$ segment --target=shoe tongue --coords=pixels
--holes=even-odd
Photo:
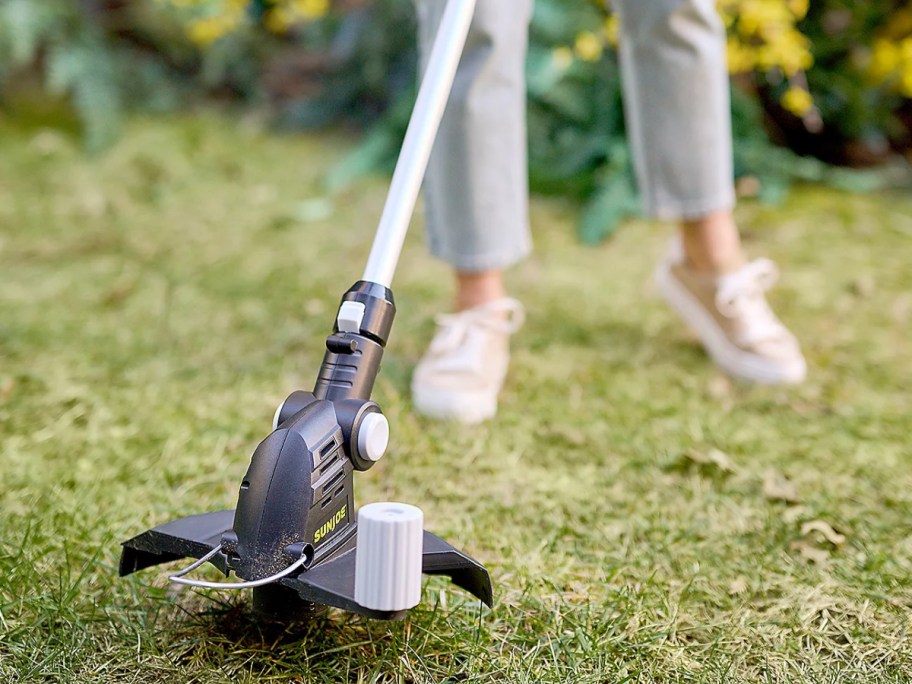
[[[772,287],[778,278],[778,271],[774,263],[768,259],[757,259],[746,264],[739,270],[719,276],[716,281],[719,291],[730,291],[734,293],[745,292],[761,294]]]
[[[434,354],[446,354],[458,350],[464,339],[469,328],[466,324],[453,321],[441,326],[432,340],[430,347],[430,351]]]
[[[448,354],[461,348],[471,337],[481,341],[476,344],[483,344],[483,336],[492,334],[511,335],[520,328],[524,320],[524,309],[518,301],[508,298],[504,298],[478,307],[451,314],[443,314],[437,318],[439,328],[431,344],[431,351],[440,354]]]
[[[441,331],[442,335],[436,336],[431,347],[432,352],[441,354],[435,365],[438,370],[446,372],[478,372],[483,370],[485,350],[484,345],[485,331],[467,326],[459,331],[452,328]]]

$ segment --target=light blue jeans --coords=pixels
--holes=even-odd
[[[504,268],[524,258],[531,251],[528,206],[524,65],[533,0],[479,0],[454,87],[430,161],[424,186],[427,209],[427,234],[430,251],[460,271],[474,271]],[[620,53],[628,134],[645,211],[661,219],[689,219],[734,206],[730,113],[724,30],[713,0],[613,0],[621,25]],[[421,53],[426,57],[447,0],[416,0]]]

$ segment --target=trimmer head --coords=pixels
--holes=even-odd
[[[124,543],[119,572],[123,576],[153,565],[188,557],[200,560],[171,579],[196,586],[227,588],[254,588],[254,606],[262,612],[307,616],[315,605],[332,606],[378,619],[400,619],[406,609],[379,610],[359,604],[355,599],[357,528],[353,487],[353,471],[370,469],[386,449],[389,427],[378,405],[369,399],[395,311],[390,289],[361,281],[351,288],[343,298],[314,391],[292,393],[276,413],[273,432],[259,444],[241,483],[236,510],[225,510],[179,519],[152,529]],[[493,598],[490,578],[484,566],[425,530],[421,568],[424,573],[445,575],[490,606]],[[183,575],[204,563],[209,561],[227,575],[233,571],[243,582],[222,584],[183,579]]]
[[[280,587],[290,591],[280,592],[282,613],[288,617],[306,617],[311,610],[311,604],[330,606],[361,614],[374,619],[394,620],[403,618],[407,611],[380,611],[361,606],[355,600],[355,529],[335,553],[302,572],[253,589],[255,606],[262,612],[272,614],[277,612],[272,590]],[[179,519],[152,529],[124,543],[120,566],[121,577],[157,564],[187,557],[200,558],[219,546],[221,538],[232,529],[234,510],[225,510]],[[490,606],[492,602],[492,587],[487,570],[479,563],[430,532],[425,531],[422,570],[426,575],[447,575],[456,584]],[[225,553],[218,553],[209,561],[227,575],[229,570]]]

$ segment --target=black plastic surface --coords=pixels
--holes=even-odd
[[[317,398],[333,401],[350,399],[369,400],[382,361],[383,349],[388,340],[395,314],[395,306],[391,290],[376,283],[359,281],[348,290],[342,298],[342,302],[355,301],[365,305],[359,332],[340,332],[336,321],[333,334],[327,338],[325,355],[318,374],[313,393]]]
[[[290,563],[284,548],[294,544],[312,544],[317,558],[331,541],[340,537],[353,519],[352,463],[343,450],[343,437],[333,405],[326,401],[314,401],[286,421],[257,447],[240,488],[233,530],[231,566],[239,577],[248,580],[260,579],[276,573]]]
[[[361,333],[374,339],[384,347],[388,341],[396,311],[393,294],[391,290],[377,283],[365,281],[358,281],[343,295],[342,302],[349,301],[356,301],[365,304],[365,311],[360,328]],[[338,328],[334,327],[334,332],[338,332]]]
[[[120,576],[125,576],[142,569],[185,557],[200,558],[219,545],[222,535],[231,529],[235,511],[231,510],[222,510],[178,519],[151,529],[123,543],[119,569]],[[228,569],[225,557],[219,553],[210,562],[226,574]]]
[[[124,576],[141,569],[185,557],[200,558],[218,545],[221,535],[230,529],[234,515],[234,511],[226,510],[176,520],[152,529],[124,543],[119,572]],[[361,606],[354,601],[355,547],[356,535],[350,537],[337,551],[296,576],[279,580],[281,585],[294,590],[302,601],[335,607],[379,619],[389,620],[403,618],[405,611],[377,611]],[[424,531],[422,570],[425,574],[450,576],[452,581],[491,607],[493,597],[489,574],[482,565],[432,533]],[[224,572],[227,567],[224,555],[218,554],[211,561]]]
[[[296,390],[287,397],[280,408],[276,423],[276,427],[280,426],[286,421],[315,401],[316,397],[310,392],[300,390]]]

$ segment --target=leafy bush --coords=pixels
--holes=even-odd
[[[530,176],[533,190],[578,198],[583,207],[579,226],[582,239],[592,242],[604,237],[626,216],[637,213],[639,205],[630,154],[625,136],[619,67],[615,50],[618,24],[601,3],[584,0],[536,0],[527,65]],[[740,87],[734,90],[732,107],[735,138],[735,166],[738,177],[754,176],[762,200],[776,201],[782,198],[794,180],[826,181],[845,187],[862,187],[871,180],[831,169],[814,159],[801,159],[772,143],[763,123],[771,110],[806,131],[815,129],[821,113],[808,89],[804,69],[814,64],[809,42],[799,30],[808,6],[799,1],[727,0],[720,6],[729,31],[729,50]],[[410,112],[411,92],[399,90],[394,106],[370,129],[364,143],[332,173],[330,186],[341,185],[359,172],[391,168]],[[381,51],[374,47],[353,55],[343,73],[356,80],[362,64],[389,64],[389,43]],[[372,8],[371,36],[401,36],[403,32],[384,22],[378,7],[410,6],[409,0],[381,0]]]
[[[83,125],[87,147],[94,151],[102,149],[117,136],[125,106],[142,104],[146,108],[163,108],[176,102],[175,81],[170,78],[167,55],[161,41],[157,45],[147,39],[147,34],[134,33],[128,36],[124,28],[128,25],[138,27],[149,22],[148,5],[132,6],[126,4],[65,0],[3,0],[0,4],[0,88],[8,101],[16,91],[15,85],[26,76],[39,74],[47,94],[70,100]],[[113,18],[119,22],[117,29],[107,25]],[[178,30],[174,35],[183,40]]]
[[[813,3],[799,27],[813,45],[814,62],[806,75],[808,88],[813,97],[813,106],[819,113],[820,125],[816,127],[799,126],[768,103],[767,110],[775,122],[784,142],[803,154],[811,154],[833,163],[864,164],[880,161],[892,150],[908,151],[912,144],[908,122],[908,108],[912,94],[912,9],[907,3],[894,0],[861,3],[848,0],[822,0]]]
[[[618,29],[616,20],[602,4],[581,0],[537,0],[527,70],[529,97],[530,167],[532,185],[538,192],[554,192],[579,198],[583,206],[579,227],[581,239],[593,243],[610,233],[622,218],[640,211],[630,152],[625,137],[619,65],[616,48]],[[736,177],[754,177],[761,200],[780,201],[793,181],[823,181],[857,189],[869,180],[831,169],[815,159],[797,158],[791,151],[773,145],[764,127],[765,111],[755,84],[773,82],[780,86],[775,106],[800,124],[813,126],[818,111],[805,87],[802,70],[813,62],[809,44],[797,27],[808,5],[800,2],[725,0],[719,6],[730,35],[728,45],[733,73],[749,72],[755,80],[732,90],[732,112]]]
[[[122,110],[132,103],[174,104],[182,93],[195,92],[270,103],[281,127],[311,127],[347,120],[370,125],[361,146],[326,179],[331,189],[347,183],[358,174],[392,168],[415,94],[416,59],[412,0],[293,0],[0,0],[0,78],[6,81],[25,68],[42,73],[49,92],[68,96],[83,120],[89,147],[96,150],[115,137]],[[852,0],[718,0],[727,29],[729,62],[737,86],[733,95],[736,174],[758,178],[761,196],[771,201],[781,197],[795,179],[858,185],[858,177],[830,169],[816,160],[857,165],[880,161],[892,150],[909,150],[912,88],[912,9],[899,0],[865,3]],[[582,201],[581,229],[584,239],[597,240],[638,206],[622,114],[616,47],[618,25],[602,0],[536,0],[528,64],[531,181],[537,191],[568,195]],[[774,142],[811,157],[800,159]]]
[[[43,61],[47,88],[53,94],[70,94],[86,125],[86,135],[90,147],[99,148],[118,130],[121,105],[121,94],[114,84],[113,61],[103,38],[93,25],[89,23],[78,5],[66,2],[32,2],[28,0],[8,0],[0,6],[0,75],[6,81],[17,67],[27,67],[40,57]]]
[[[858,155],[847,153],[873,141],[891,140],[897,147],[907,133],[899,119],[912,85],[912,14],[895,3],[858,4],[848,0],[830,0],[810,6],[807,0],[719,0],[720,11],[728,30],[729,65],[737,84],[732,100],[736,175],[754,177],[762,199],[780,200],[794,180],[824,181],[844,187],[865,188],[873,179],[831,169],[813,158],[800,158],[772,143],[788,143],[795,151],[831,162],[860,162]],[[534,190],[573,196],[583,203],[580,231],[586,241],[597,240],[638,207],[629,149],[625,139],[616,46],[618,27],[615,19],[600,0],[536,0],[527,70],[529,96],[530,174]],[[391,104],[354,154],[340,165],[330,179],[330,186],[342,184],[358,173],[391,167],[406,125],[414,92],[389,75],[395,63],[399,74],[412,75],[414,59],[411,34],[402,29],[411,11],[411,0],[380,0],[352,15],[335,15],[335,30],[347,36],[352,48],[337,60],[323,89],[281,112],[284,124],[320,122],[350,116],[369,91],[376,102]],[[272,11],[296,0],[275,0]],[[320,118],[311,115],[317,102],[322,103]],[[368,32],[354,28],[367,17]],[[207,0],[223,6],[233,0]]]
[[[401,95],[413,92],[415,55],[413,10],[409,3],[380,3],[375,7],[361,9],[353,5],[318,22],[306,21],[328,10],[325,0],[139,0],[0,0],[0,103],[8,110],[17,111],[37,84],[46,97],[69,105],[80,121],[88,149],[98,152],[117,138],[125,110],[132,108],[160,110],[194,102],[202,96],[252,103],[266,99],[276,108],[278,124],[297,127],[323,125],[347,115],[364,123],[375,120]],[[388,32],[373,31],[371,21],[399,28]],[[64,123],[68,117],[54,109],[54,123]]]

